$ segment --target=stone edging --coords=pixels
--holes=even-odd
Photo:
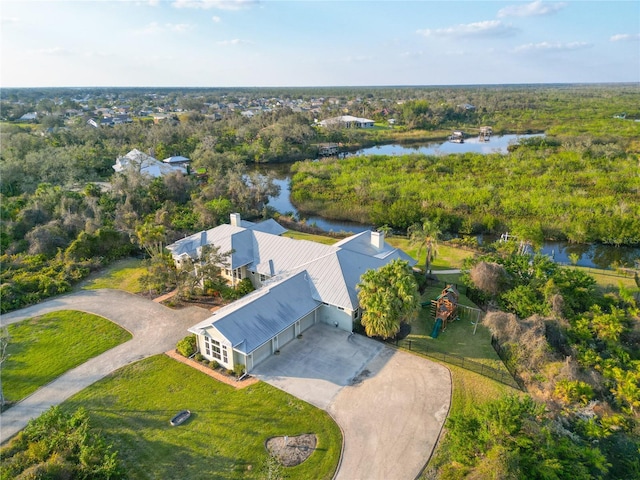
[[[179,354],[173,350],[165,352],[166,355],[180,362],[198,370],[219,381],[229,385],[237,389],[245,388],[258,382],[258,379],[250,376],[240,381],[238,381],[225,375],[211,369],[191,359],[186,358]]]

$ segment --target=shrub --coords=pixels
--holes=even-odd
[[[209,365],[214,370],[219,368],[219,366],[220,366],[218,362],[214,360],[212,360]]]
[[[201,353],[197,353],[194,358],[195,358],[196,361],[202,363],[205,359],[205,358]]]
[[[234,367],[234,374],[238,377],[242,376],[244,374],[245,370],[245,366],[241,364],[236,364]]]
[[[184,338],[177,343],[176,348],[178,353],[185,357],[189,357],[195,353],[197,348],[196,336],[192,334]]]
[[[570,380],[564,379],[558,381],[555,386],[554,395],[567,404],[578,403],[585,405],[593,398],[594,394],[592,387],[588,384],[582,381],[576,380]]]
[[[236,288],[236,292],[239,297],[242,297],[255,290],[254,286],[249,278],[244,278],[237,284]]]

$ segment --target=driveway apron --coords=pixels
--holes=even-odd
[[[342,480],[412,480],[418,476],[432,453],[449,410],[451,397],[451,378],[448,368],[423,358],[393,349],[383,344],[359,335],[352,335],[325,325],[316,325],[304,333],[303,339],[293,341],[281,349],[280,355],[269,358],[252,372],[260,379],[328,411],[341,427],[344,435],[343,456],[335,478]]]

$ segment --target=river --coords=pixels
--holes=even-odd
[[[580,256],[576,265],[593,268],[609,268],[613,265],[634,266],[634,261],[640,258],[640,248],[626,247],[616,247],[611,245],[593,244],[571,244],[564,242],[553,242],[549,241],[544,243],[541,249],[542,253],[550,256],[560,263],[571,263],[569,255],[574,254]],[[476,138],[465,139],[465,143],[437,142],[412,146],[395,144],[378,146],[366,148],[348,154],[349,156],[368,155],[387,155],[422,154],[433,155],[471,152],[484,154],[495,153],[506,153],[508,146],[523,137],[529,137],[533,135],[505,135],[501,136],[493,136],[489,142],[481,142]],[[276,166],[262,167],[261,172],[266,170],[274,175],[275,183],[280,186],[280,194],[276,197],[271,197],[268,204],[281,213],[294,213],[297,217],[298,211],[290,200],[290,164],[284,164]],[[326,231],[359,233],[374,228],[371,226],[350,222],[329,220],[318,216],[305,217],[307,223]]]

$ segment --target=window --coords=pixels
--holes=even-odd
[[[268,277],[267,275],[261,274],[260,275],[260,282],[264,282]]]
[[[220,342],[214,339],[204,336],[205,354],[218,360],[220,360],[224,363],[228,363],[228,358],[227,347],[223,345],[221,346]]]

